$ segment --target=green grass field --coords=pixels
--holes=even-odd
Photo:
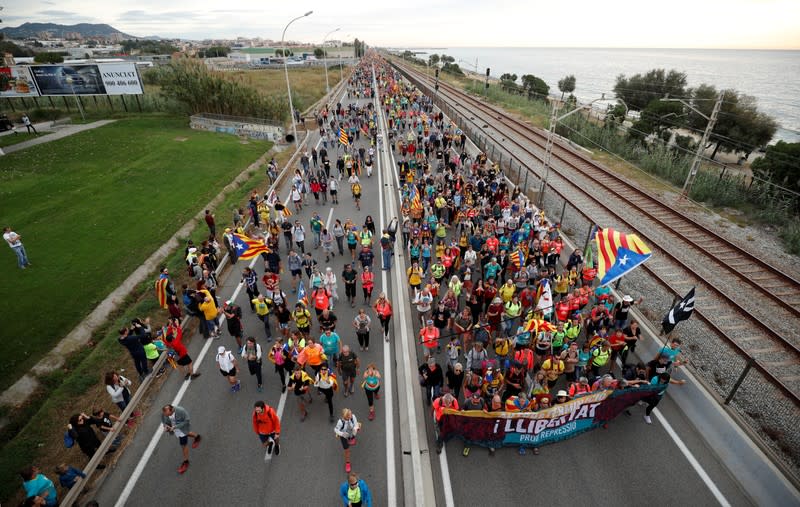
[[[30,368],[109,293],[221,189],[270,147],[270,143],[241,144],[236,137],[189,130],[186,119],[166,117],[128,119],[0,158],[0,217],[21,235],[33,267],[27,270],[17,270],[15,255],[5,246],[0,261],[4,276],[0,278],[0,314],[6,316],[0,335],[6,352],[0,360],[0,389],[5,389]]]
[[[19,132],[21,133],[0,136],[0,147],[4,147],[9,146],[33,139],[38,136],[32,133]],[[51,133],[50,131],[40,131],[38,135],[45,135]]]

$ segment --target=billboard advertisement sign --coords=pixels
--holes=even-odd
[[[39,94],[28,66],[14,66],[12,67],[0,67],[0,97],[34,97],[39,95]]]
[[[42,96],[53,95],[105,95],[105,90],[101,74],[98,65],[38,65],[30,67],[32,73],[40,92]]]
[[[103,84],[108,95],[144,94],[141,81],[138,72],[134,63],[107,63],[98,65],[103,80]]]
[[[115,63],[83,64],[69,65],[65,64],[0,67],[0,97],[51,96],[76,95],[118,95],[143,94],[143,87],[135,64],[127,62]]]

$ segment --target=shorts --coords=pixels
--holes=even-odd
[[[350,439],[343,437],[339,437],[341,443],[344,450],[348,450],[351,446]],[[351,439],[354,440],[356,439]]]
[[[181,447],[185,447],[188,443],[188,436],[186,435],[179,437],[179,444]]]
[[[235,377],[237,373],[237,369],[234,367],[231,371],[227,371],[220,369],[220,373],[225,377]]]
[[[297,327],[299,332],[306,334],[308,334],[310,331],[310,327],[309,325],[305,326],[300,326],[298,325]]]
[[[192,361],[191,357],[187,354],[177,359],[177,364],[181,366],[187,366],[192,363]]]
[[[361,194],[359,193],[357,194],[353,194],[353,198],[355,199],[359,199],[361,198]]]
[[[287,322],[283,323],[279,323],[279,328],[282,329],[288,329],[289,327],[289,323]]]
[[[273,440],[274,441],[276,434],[275,432],[268,434],[258,434],[259,439],[262,443],[266,443],[271,440]]]
[[[290,269],[291,276],[295,277],[300,277],[302,273],[302,270],[300,269],[292,269],[291,271]]]

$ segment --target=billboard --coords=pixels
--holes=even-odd
[[[105,90],[99,68],[97,64],[81,65],[58,65],[42,65],[32,66],[31,70],[41,95],[45,96],[74,95],[105,95]]]
[[[25,66],[17,66],[13,67],[4,67],[0,68],[0,97],[32,97],[40,95],[34,83],[29,67]]]
[[[116,95],[143,94],[143,88],[135,63],[115,63],[83,64],[69,65],[61,64],[5,67],[0,69],[0,86],[1,97],[40,96],[86,95]]]

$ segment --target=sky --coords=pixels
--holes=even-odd
[[[577,47],[800,49],[800,0],[676,0],[658,3],[646,0],[574,0],[562,2],[491,0],[423,0],[348,2],[305,0],[290,2],[242,0],[229,4],[208,0],[120,0],[5,0],[1,26],[17,26],[25,22],[82,23],[107,23],[127,34],[191,39],[253,37],[280,40],[283,29],[290,20],[311,10],[313,14],[291,24],[286,39],[310,43],[321,42],[329,31],[340,28],[331,38],[347,40],[358,38],[373,46],[392,47]]]

